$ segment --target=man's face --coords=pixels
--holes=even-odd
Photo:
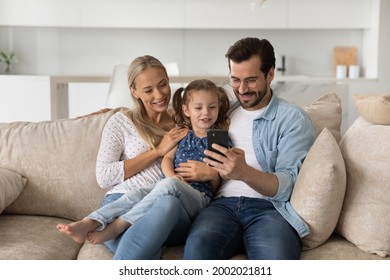
[[[252,111],[265,107],[268,103],[271,97],[270,84],[273,78],[274,69],[272,69],[265,75],[260,70],[261,62],[259,56],[253,56],[248,60],[238,63],[230,61],[230,66],[231,70],[230,75],[230,83],[237,98],[244,109]]]

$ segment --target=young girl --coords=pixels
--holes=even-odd
[[[127,194],[123,197],[106,206],[121,209],[117,219],[107,225],[107,221],[99,220],[101,227],[97,230],[90,232],[87,238],[91,243],[97,244],[117,237],[130,226],[142,218],[149,207],[158,199],[164,196],[173,196],[179,199],[188,216],[191,220],[196,216],[200,209],[205,208],[212,199],[220,184],[220,180],[217,176],[214,180],[198,181],[191,181],[191,175],[181,171],[180,165],[189,161],[198,161],[202,162],[204,155],[204,150],[207,149],[207,130],[211,128],[217,128],[228,129],[228,123],[227,112],[229,109],[229,101],[227,93],[220,87],[217,87],[213,82],[203,79],[191,82],[185,89],[179,88],[175,93],[173,99],[173,107],[175,111],[173,118],[176,124],[181,127],[184,126],[190,129],[186,137],[181,140],[177,146],[164,156],[162,163],[162,169],[166,178],[156,184],[152,191],[133,207],[127,203]],[[129,210],[125,214],[125,209]]]

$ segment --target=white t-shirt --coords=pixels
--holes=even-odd
[[[229,128],[229,135],[232,141],[234,147],[240,148],[245,151],[245,159],[247,164],[258,170],[262,170],[257,160],[253,149],[252,138],[253,128],[252,130],[253,120],[262,115],[266,107],[255,111],[247,111],[240,106],[232,113]],[[254,190],[248,185],[242,181],[238,180],[227,180],[222,182],[222,184],[217,194],[217,197],[223,196],[226,197],[239,197],[241,196],[257,198],[263,198],[264,196]]]

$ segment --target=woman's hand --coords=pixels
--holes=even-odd
[[[167,132],[160,142],[156,149],[160,155],[161,156],[163,156],[168,153],[171,149],[175,147],[178,142],[184,137],[186,136],[188,132],[188,128],[184,128],[174,127],[176,128],[172,128],[169,132]]]

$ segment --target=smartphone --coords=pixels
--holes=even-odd
[[[208,150],[224,155],[212,148],[212,144],[214,144],[214,143],[225,147],[228,148],[229,144],[229,140],[228,131],[223,129],[209,129],[207,132]]]

